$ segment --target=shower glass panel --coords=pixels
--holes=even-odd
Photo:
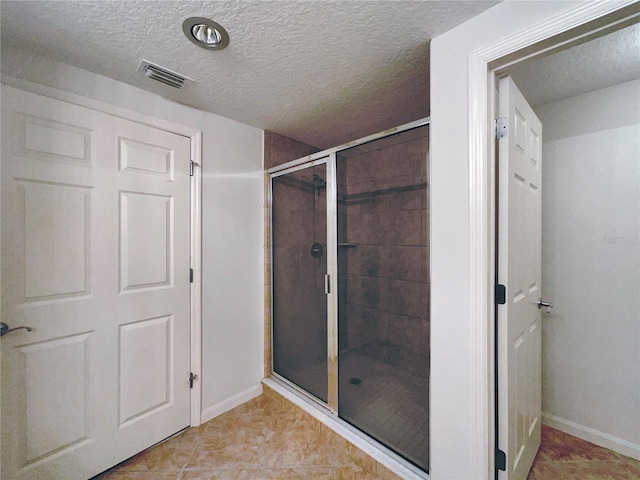
[[[424,126],[338,152],[336,163],[338,203],[338,410],[339,416],[426,471],[428,467],[428,441],[429,307],[429,234],[427,180],[428,128]]]
[[[273,369],[277,374],[325,402],[328,396],[327,351],[327,300],[324,287],[327,270],[327,241],[326,164],[321,164],[272,177],[273,317]]]

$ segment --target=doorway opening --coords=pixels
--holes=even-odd
[[[632,458],[640,458],[639,426],[627,421],[639,407],[635,396],[628,393],[640,391],[638,364],[640,349],[637,323],[640,307],[637,302],[639,257],[638,253],[640,170],[637,161],[640,149],[636,140],[640,115],[637,99],[640,88],[640,67],[633,41],[638,31],[638,17],[621,18],[619,12],[608,22],[602,19],[588,30],[583,26],[579,36],[534,58],[517,61],[517,54],[494,61],[490,81],[508,76],[514,78],[542,121],[542,181],[541,298],[552,301],[555,310],[542,309],[540,386],[542,391],[540,419],[544,424]],[[496,414],[496,478],[521,478],[511,468],[519,452],[503,450],[505,432],[516,427]],[[607,75],[591,73],[599,54],[601,66],[614,57],[620,66],[607,69]],[[497,220],[496,237],[513,225]],[[505,380],[497,356],[496,385]],[[498,386],[495,392],[498,413],[502,396]],[[546,80],[555,86],[545,91],[539,88]],[[507,346],[497,335],[496,351]],[[628,408],[630,413],[610,414],[620,408]],[[557,79],[572,75],[576,82]],[[625,44],[631,47],[631,55],[625,56]],[[497,247],[496,257],[500,263],[501,250]],[[605,299],[602,306],[597,298]]]

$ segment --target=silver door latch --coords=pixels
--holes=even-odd
[[[551,309],[553,308],[553,303],[551,302],[543,302],[541,297],[538,300],[538,308],[541,309],[544,307],[546,308],[546,313],[551,313]]]

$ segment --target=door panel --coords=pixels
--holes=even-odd
[[[509,119],[509,133],[499,141],[499,207],[498,282],[506,286],[506,304],[498,306],[498,388],[499,448],[507,454],[507,470],[500,473],[501,478],[512,480],[525,480],[540,444],[541,414],[541,352],[540,311],[537,305],[540,296],[541,266],[541,123],[511,79],[507,77],[499,81],[500,115]]]
[[[120,422],[121,426],[153,412],[169,404],[171,399],[171,387],[172,373],[170,367],[173,325],[172,315],[139,321],[119,326],[120,356],[119,360],[120,376],[120,396],[119,400]]]
[[[171,244],[170,226],[172,206],[172,197],[120,191],[120,259],[121,291],[128,291],[136,289],[157,287],[170,285],[171,269],[170,270]]]
[[[174,165],[173,151],[154,145],[145,144],[126,138],[119,138],[119,163],[120,171],[128,171],[144,173],[161,176],[168,181],[173,181]]]
[[[88,274],[90,269],[89,244],[89,236],[91,204],[91,190],[85,187],[63,184],[42,183],[37,181],[19,180],[17,184],[18,198],[23,209],[20,213],[23,221],[17,233],[21,236],[19,241],[24,247],[24,287],[23,300],[34,301],[88,294]]]
[[[190,218],[189,139],[95,111],[2,86],[2,320],[12,327],[23,325],[34,327],[32,332],[20,330],[2,337],[2,478],[39,478],[87,479],[189,425],[190,392],[188,383],[190,360]]]
[[[327,244],[326,165],[322,164],[274,177],[272,183],[273,295],[273,367],[275,372],[325,402],[328,398],[327,322],[327,299],[325,293],[325,276],[327,272]]]
[[[87,364],[89,349],[89,334],[85,333],[29,345],[19,348],[20,356],[20,367],[26,380],[25,391],[24,427],[26,431],[26,446],[23,462],[29,464],[48,457],[57,452],[68,449],[90,438],[89,434],[91,407],[89,403],[89,388],[90,382]],[[75,375],[68,375],[71,370]]]

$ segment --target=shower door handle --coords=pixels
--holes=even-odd
[[[325,294],[327,295],[331,293],[330,290],[331,290],[330,283],[330,276],[329,274],[325,274]]]

